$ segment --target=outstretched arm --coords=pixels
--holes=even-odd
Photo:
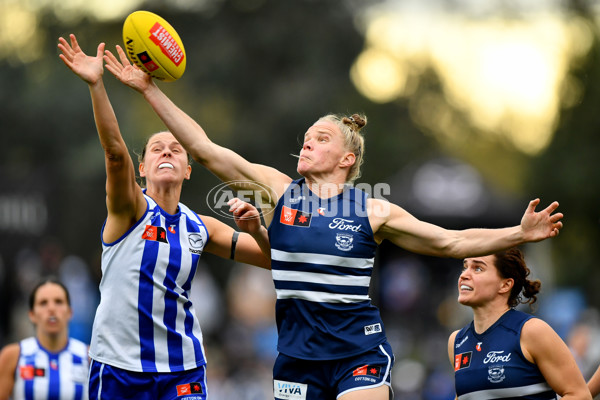
[[[122,235],[139,217],[144,212],[146,204],[141,191],[135,180],[135,169],[126,145],[121,135],[117,120],[102,80],[104,43],[99,44],[96,56],[87,56],[80,47],[75,36],[70,34],[70,44],[61,36],[58,46],[62,53],[58,55],[69,69],[88,84],[91,97],[95,121],[100,142],[104,150],[107,178],[106,186],[108,215],[104,231],[104,241],[112,242]]]
[[[562,227],[563,213],[555,213],[559,203],[554,202],[545,209],[539,212],[534,211],[540,200],[536,199],[530,202],[523,216],[519,226],[497,229],[482,229],[448,230],[432,224],[419,220],[398,206],[379,199],[368,199],[369,218],[376,238],[379,242],[386,239],[399,246],[413,252],[422,254],[442,257],[463,258],[490,254],[529,242],[535,242],[556,236]]]
[[[202,216],[202,219],[209,233],[209,240],[205,247],[205,251],[226,259],[232,259],[240,262],[257,266],[266,269],[270,269],[270,255],[267,255],[250,234],[242,232],[236,237],[234,229],[222,222],[212,217]]]
[[[283,193],[286,184],[291,183],[291,178],[273,168],[258,164],[251,163],[236,153],[214,143],[210,140],[201,126],[173,103],[158,87],[149,75],[145,73],[135,65],[130,63],[122,47],[116,46],[119,59],[108,50],[105,53],[106,67],[119,81],[141,93],[170,131],[192,156],[195,160],[207,168],[224,182],[239,182],[229,185],[235,189],[248,189],[247,180],[260,184],[253,188],[259,192],[264,200],[274,203]],[[246,181],[243,185],[240,181]]]

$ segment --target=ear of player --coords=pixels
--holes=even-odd
[[[147,11],[135,11],[126,18],[123,27],[123,38],[125,50],[129,59],[144,71],[158,80],[169,82],[179,79],[184,73],[186,66],[186,55],[182,41],[173,27],[164,19],[158,15]]]

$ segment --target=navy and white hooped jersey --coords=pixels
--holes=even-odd
[[[197,214],[179,202],[178,214],[171,215],[162,210],[153,199],[145,195],[148,205],[145,215],[119,239],[112,243],[103,243],[102,264],[102,277],[100,285],[101,299],[95,317],[89,355],[97,361],[130,371],[145,372],[176,372],[200,367],[206,363],[199,322],[189,297],[191,283],[196,271],[200,256],[208,239],[208,231]]]
[[[88,400],[87,384],[89,365],[87,344],[70,337],[66,347],[58,353],[52,353],[41,346],[35,336],[20,341],[20,354],[15,373],[15,381],[11,399],[16,400]]]
[[[455,338],[454,350],[455,387],[458,400],[486,399],[491,398],[497,399],[506,398],[515,399],[519,398],[528,399],[557,399],[556,394],[548,384],[537,366],[526,359],[521,350],[520,341],[521,330],[525,322],[534,317],[525,313],[510,309],[482,334],[476,334],[472,323],[459,331]]]
[[[292,357],[313,360],[333,360],[352,356],[376,347],[386,340],[382,321],[378,310],[372,303],[368,293],[377,245],[374,239],[366,209],[366,193],[348,186],[340,194],[329,199],[321,199],[309,190],[303,178],[292,183],[278,202],[272,222],[269,227],[269,236],[271,247],[271,268],[277,296],[276,319],[279,333],[278,342],[278,351]]]

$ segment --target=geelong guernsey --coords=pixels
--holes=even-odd
[[[87,400],[87,380],[89,363],[87,345],[76,339],[70,338],[66,347],[58,353],[53,353],[43,348],[34,336],[20,341],[20,355],[15,373],[15,381],[11,399],[16,400]]]
[[[521,351],[520,336],[523,325],[528,320],[533,317],[525,313],[511,309],[482,334],[476,334],[472,323],[464,328],[456,335],[454,346],[455,387],[458,400],[500,399],[504,398],[517,399],[557,399],[556,394],[546,382],[538,367],[526,359]]]
[[[377,245],[374,240],[366,209],[366,193],[351,187],[346,187],[342,193],[329,199],[321,199],[309,190],[303,178],[293,182],[278,202],[273,220],[269,227],[272,260],[271,267],[277,297],[276,308],[276,319],[278,330],[278,351],[292,357],[311,360],[332,360],[353,356],[378,346],[386,340],[379,311],[372,303],[368,293]]]
[[[100,284],[101,300],[95,316],[89,356],[97,361],[130,371],[145,372],[173,372],[198,368],[206,363],[199,322],[189,297],[189,291],[203,249],[208,240],[208,232],[198,215],[179,202],[178,214],[171,215],[162,210],[153,199],[145,195],[148,205],[145,215],[119,239],[112,243],[103,243],[102,264],[102,278]]]

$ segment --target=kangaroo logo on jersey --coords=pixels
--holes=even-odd
[[[283,206],[280,217],[280,223],[291,226],[308,227],[310,226],[311,220],[312,215],[301,211]]]
[[[336,241],[335,246],[340,250],[344,251],[348,251],[352,249],[353,247],[353,237],[351,234],[341,233],[337,233],[336,236]]]
[[[188,384],[178,385],[176,386],[177,392],[177,396],[183,396],[193,394],[203,394],[203,389],[201,384],[197,382],[193,382]]]
[[[166,231],[163,227],[150,225],[146,225],[144,232],[141,238],[145,240],[156,241],[166,243],[168,243],[167,238]]]
[[[455,356],[454,368],[456,372],[457,371],[461,369],[468,368],[470,365],[471,360],[472,356],[472,352],[465,352],[467,353],[462,353]]]

